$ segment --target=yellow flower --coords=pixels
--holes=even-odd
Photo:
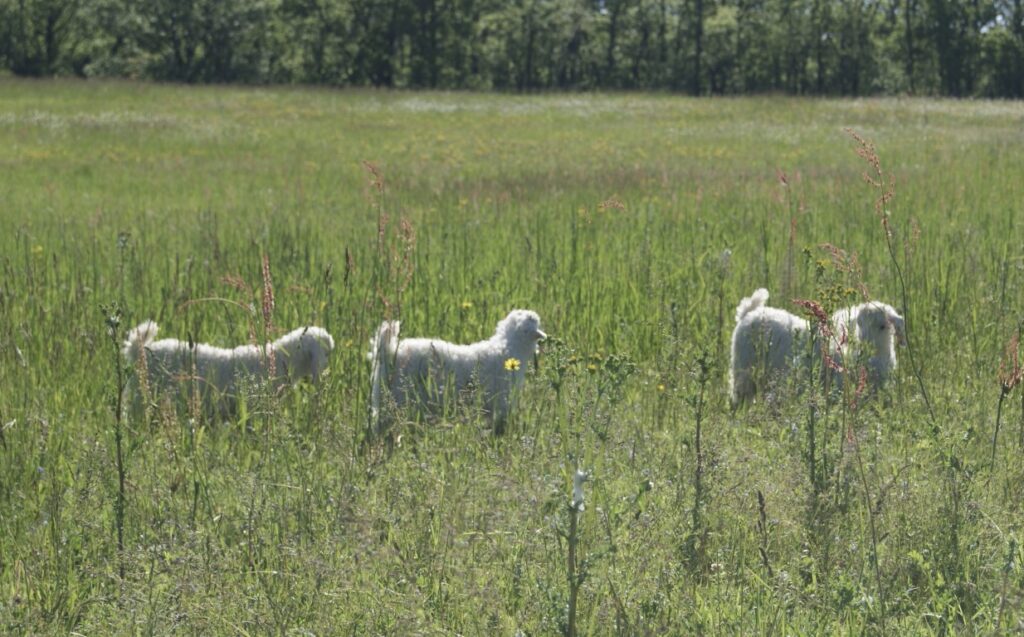
[[[37,244],[38,245],[34,245],[31,249],[31,253],[34,255],[41,255],[43,252],[43,248],[42,246]]]
[[[666,390],[666,386],[663,384],[658,384],[657,386],[657,390],[660,392],[664,392]]]
[[[510,371],[517,371],[520,367],[520,363],[518,359],[514,358],[508,358],[504,363],[505,370]]]
[[[591,363],[587,365],[587,370],[592,373],[596,373],[598,369],[597,365],[593,364],[595,363]]]
[[[461,309],[465,311],[470,309],[473,307],[473,303],[467,300],[468,301],[463,301],[461,304]]]

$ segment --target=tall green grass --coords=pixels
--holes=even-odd
[[[1024,104],[911,100],[694,99],[633,95],[535,96],[222,88],[2,80],[0,84],[0,427],[0,631],[10,634],[451,634],[644,634],[988,634],[1019,629],[1024,621],[1020,537],[1024,494],[1024,403],[1018,389],[1001,399],[1000,364],[1024,314]],[[906,355],[886,395],[857,405],[810,406],[816,391],[731,414],[725,394],[734,304],[757,287],[769,287],[773,304],[796,311],[791,299],[846,300],[861,282],[876,299],[903,304],[897,273],[849,127],[873,141],[896,189],[888,208],[916,363],[934,409],[931,416]],[[498,438],[469,415],[397,429],[394,449],[366,439],[369,337],[398,291],[377,237],[384,218],[385,242],[401,248],[395,233],[402,218],[413,227],[412,274],[398,307],[403,333],[469,341],[485,337],[512,306],[536,309],[550,335],[510,431]],[[104,307],[120,306],[122,330],[152,317],[164,334],[225,345],[246,342],[262,322],[262,257],[273,270],[275,327],[322,324],[338,344],[321,390],[299,387],[275,401],[254,400],[233,422],[214,423],[165,412],[148,421],[115,420],[116,381]],[[585,510],[572,520],[567,512],[575,470],[590,471]],[[859,273],[844,272],[819,245],[828,242],[858,256]],[[124,470],[123,525],[119,523],[119,454]],[[572,575],[567,572],[570,522],[575,550]],[[992,449],[998,404],[1002,430]]]

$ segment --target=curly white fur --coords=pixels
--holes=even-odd
[[[390,399],[398,407],[413,403],[427,411],[435,412],[443,408],[446,398],[460,397],[469,390],[479,391],[482,408],[495,420],[496,429],[500,431],[510,411],[513,391],[523,383],[527,364],[537,350],[538,344],[546,335],[540,328],[540,318],[534,311],[514,310],[498,323],[494,335],[487,340],[467,345],[455,344],[436,339],[418,338],[399,340],[399,321],[384,321],[371,342],[372,379],[371,402],[374,425],[377,433],[383,429],[385,402]]]
[[[730,396],[734,407],[752,398],[758,390],[755,378],[769,386],[782,382],[794,366],[805,370],[813,359],[822,354],[820,333],[807,321],[782,309],[767,307],[768,291],[762,288],[740,302],[736,314],[737,323],[732,338],[730,377]],[[897,366],[895,343],[905,343],[905,325],[903,317],[892,307],[883,303],[871,301],[836,311],[830,318],[832,334],[827,350],[837,369],[867,357],[865,362],[871,387],[878,390]],[[844,373],[834,372],[826,366],[820,379],[832,378],[839,388],[844,381]]]
[[[862,360],[865,355],[869,382],[873,389],[878,389],[897,367],[895,343],[906,344],[904,318],[891,306],[880,302],[870,301],[855,306],[839,310],[831,316],[833,329],[836,334],[836,341],[830,349],[835,358],[849,362]]]
[[[734,407],[753,397],[757,390],[755,378],[769,384],[779,383],[806,350],[804,344],[812,332],[808,321],[785,310],[765,306],[769,296],[768,290],[761,288],[739,303],[736,313],[737,324],[732,335],[730,379],[730,396]]]
[[[334,348],[334,340],[324,328],[310,326],[299,328],[262,347],[250,344],[231,348],[222,348],[206,344],[192,344],[176,339],[154,340],[159,328],[153,321],[146,321],[130,331],[122,349],[125,359],[138,370],[146,369],[146,384],[151,392],[176,391],[181,387],[198,387],[205,408],[225,415],[235,410],[240,382],[244,377],[266,378],[271,352],[275,362],[274,386],[278,387],[306,378],[316,383],[327,366],[329,356]],[[144,351],[145,355],[144,365],[137,364]]]

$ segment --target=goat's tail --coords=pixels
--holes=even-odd
[[[128,362],[134,364],[138,359],[142,349],[152,342],[158,331],[158,326],[154,321],[150,320],[142,323],[130,331],[122,347],[122,354]]]
[[[392,375],[392,369],[398,349],[400,321],[384,321],[378,329],[374,337],[371,341],[371,350],[369,354],[372,363],[371,414],[374,428],[378,428],[383,399],[383,392],[390,391],[390,379]]]
[[[764,288],[759,288],[749,297],[743,298],[737,307],[736,312],[736,322],[739,323],[748,313],[765,305],[769,297],[768,291]]]

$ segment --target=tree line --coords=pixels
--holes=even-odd
[[[518,91],[551,90],[662,90],[700,95],[778,92],[823,95],[909,94],[1024,98],[1024,0],[0,0],[0,65],[21,76],[121,77],[193,83],[299,83],[323,85]]]

